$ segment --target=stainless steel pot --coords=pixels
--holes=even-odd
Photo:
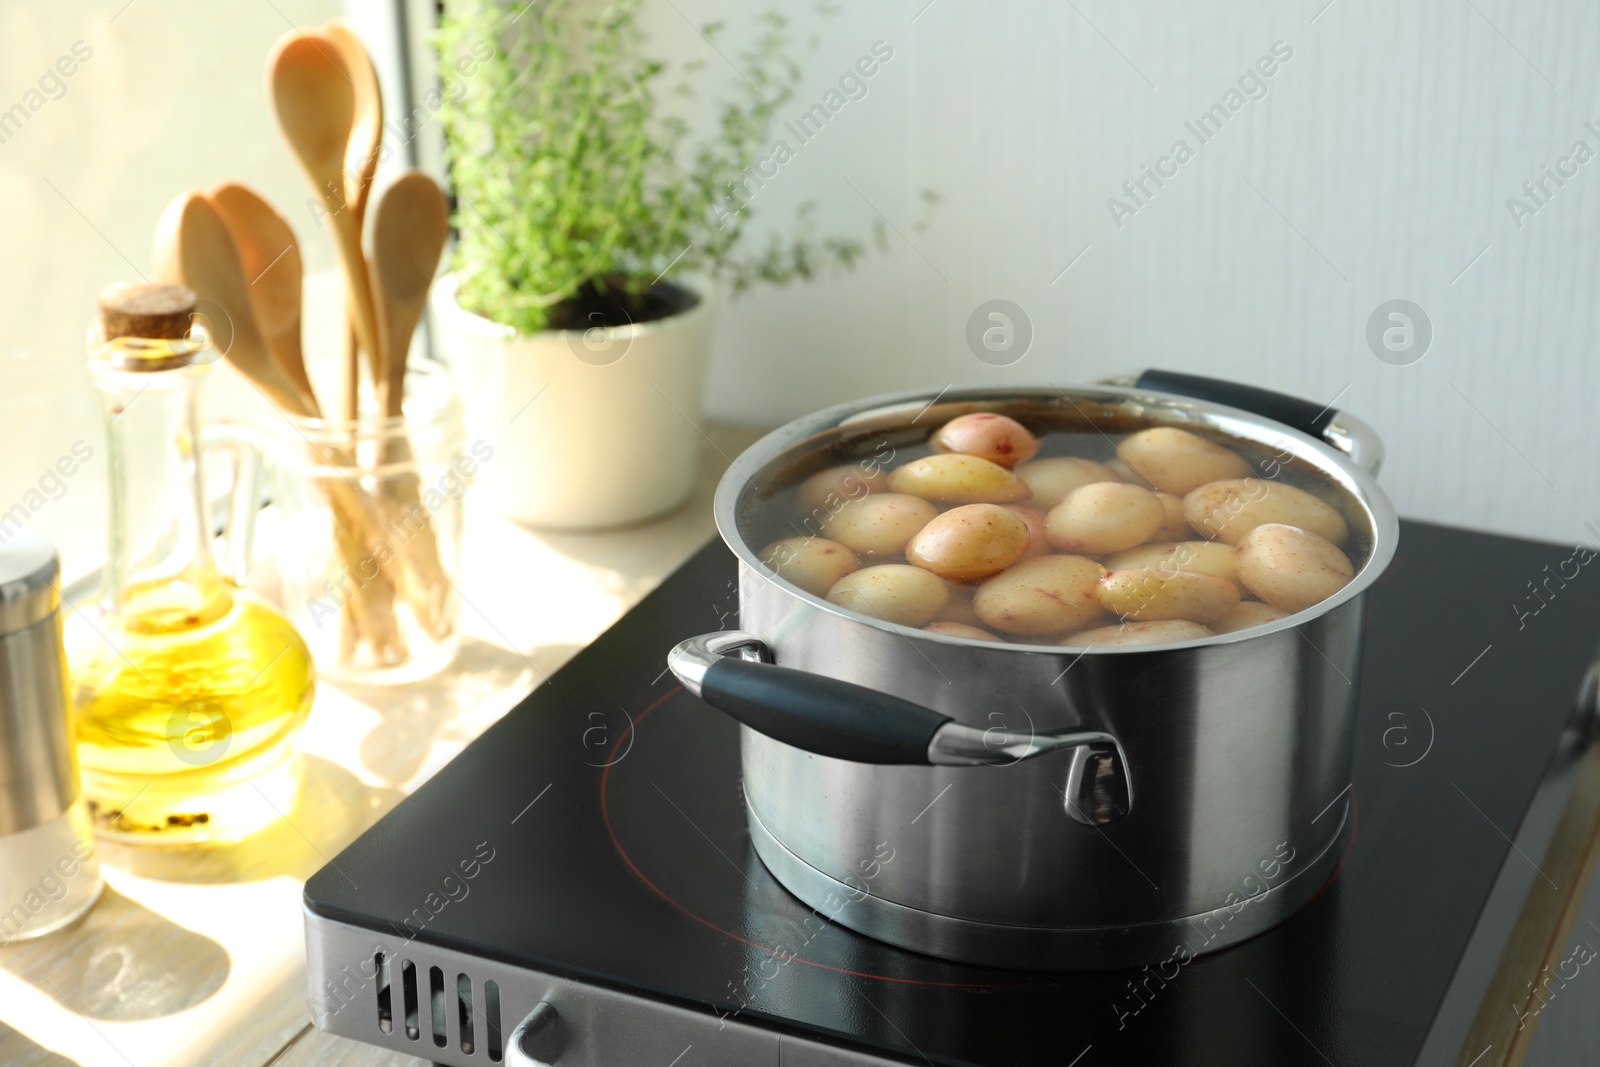
[[[1365,425],[1343,413],[1235,383],[1152,371],[1135,380],[1091,387],[965,389],[878,397],[829,409],[772,432],[740,457],[720,484],[715,504],[719,531],[740,560],[740,630],[700,636],[673,649],[668,664],[688,689],[741,722],[744,790],[753,845],[773,876],[821,915],[895,945],[954,960],[1027,969],[1084,969],[1175,962],[1243,940],[1286,918],[1318,892],[1344,856],[1354,816],[1349,790],[1363,595],[1394,555],[1399,526],[1393,508],[1372,477],[1382,449]],[[969,641],[878,622],[846,612],[774,576],[757,560],[759,504],[816,469],[876,450],[914,448],[947,419],[974,409],[1012,414],[1028,424],[1115,434],[1162,423],[1229,440],[1266,476],[1318,481],[1346,501],[1358,574],[1344,590],[1313,608],[1257,630],[1165,645],[1078,649]]]

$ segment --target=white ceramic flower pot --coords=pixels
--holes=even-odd
[[[506,515],[521,523],[557,529],[592,529],[640,522],[680,507],[691,492],[702,438],[698,428],[715,301],[712,285],[687,283],[700,301],[686,312],[667,318],[623,327],[522,333],[461,309],[456,302],[454,276],[438,281],[431,298],[444,354],[455,374],[467,417],[469,438],[488,441],[494,455],[480,467],[479,483]]]

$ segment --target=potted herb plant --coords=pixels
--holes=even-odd
[[[690,492],[701,439],[697,423],[718,289],[784,282],[851,265],[866,249],[862,241],[809,236],[811,210],[802,207],[794,236],[774,236],[752,252],[740,253],[755,166],[770,176],[791,149],[769,130],[800,76],[781,14],[764,15],[755,44],[735,62],[750,92],[719,106],[714,130],[698,136],[676,109],[695,94],[705,60],[684,64],[670,79],[667,64],[645,55],[636,0],[581,7],[561,0],[518,9],[492,0],[446,0],[438,39],[447,98],[442,110],[458,237],[451,274],[436,287],[433,309],[471,421],[495,449],[479,476],[504,512],[520,522],[558,528],[591,528],[637,522],[680,506]]]

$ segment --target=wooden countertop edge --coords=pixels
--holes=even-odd
[[[1568,955],[1568,943],[1584,903],[1600,852],[1600,744],[1591,742],[1580,756],[1572,791],[1539,868],[1542,877],[1535,879],[1456,1061],[1458,1067],[1521,1067],[1531,1047],[1552,982],[1560,982],[1560,968]]]

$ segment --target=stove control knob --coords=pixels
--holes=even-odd
[[[541,1002],[516,1028],[511,1034],[505,1062],[507,1067],[550,1067],[557,1064],[562,1042],[561,1022],[555,1008],[547,1002]]]

